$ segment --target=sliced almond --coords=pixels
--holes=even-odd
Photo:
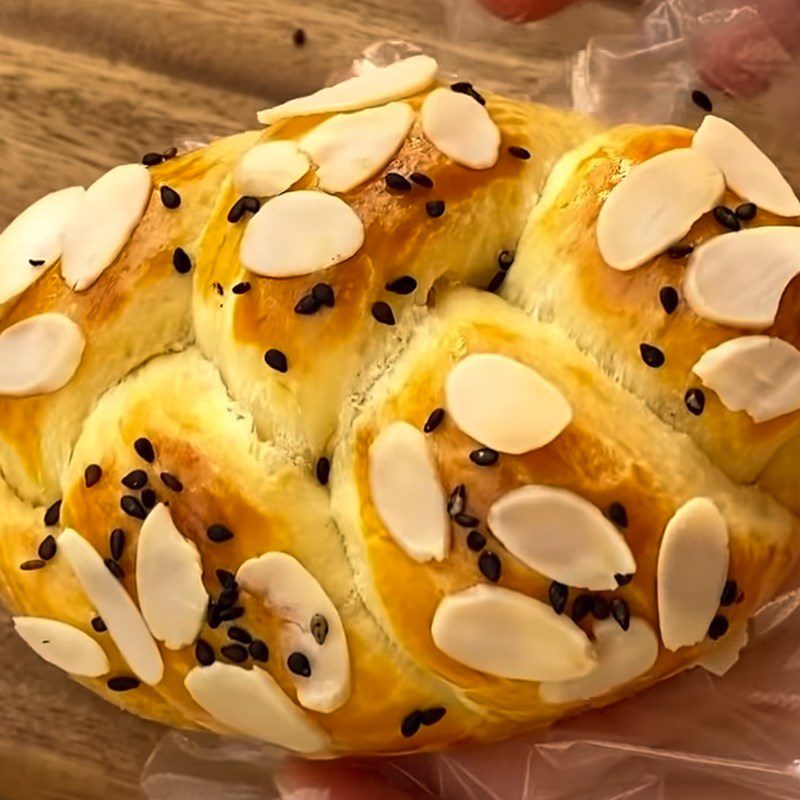
[[[791,217],[800,215],[800,202],[791,186],[768,156],[762,151],[738,128],[728,121],[712,115],[707,115],[694,136],[692,147],[702,152],[722,171],[727,185],[743,199],[754,203],[760,208],[780,216]]]
[[[436,88],[424,100],[421,111],[422,128],[427,139],[444,155],[459,164],[477,170],[490,168],[497,162],[501,137],[499,129],[493,121],[486,108],[468,95],[443,88]]]
[[[138,609],[120,581],[109,571],[100,555],[88,541],[74,530],[67,528],[58,538],[58,552],[64,555],[87,596],[107,626],[109,634],[125,660],[137,676],[148,685],[157,685],[163,678],[164,667],[159,650]]]
[[[90,287],[113,262],[127,242],[141,219],[151,194],[152,182],[149,170],[143,164],[127,164],[113,168],[98,179],[87,189],[65,230],[61,269],[64,280],[74,291],[82,291]]]
[[[675,651],[682,647],[694,645],[706,637],[709,626],[717,611],[727,577],[729,562],[728,528],[725,519],[712,501],[708,498],[698,497],[690,500],[677,510],[666,526],[660,545],[657,567],[657,595],[661,637],[668,650]]]
[[[725,407],[734,412],[744,411],[758,424],[800,409],[800,352],[791,344],[781,339],[759,335],[735,338],[707,351],[693,367],[693,372],[699,376],[704,384],[716,393]]]
[[[208,595],[203,584],[201,556],[195,545],[184,538],[173,522],[169,509],[164,504],[158,504],[148,515],[141,528],[137,543],[136,572],[136,585],[141,612],[150,631],[157,640],[164,642],[168,649],[177,650],[189,645],[195,641],[205,620],[208,603]]]
[[[241,245],[241,261],[248,269],[262,276],[280,278],[309,274],[332,266],[351,257],[361,248],[364,240],[364,227],[358,215],[342,199],[316,191],[299,190],[277,196],[266,202],[248,223]]]
[[[500,497],[490,508],[487,521],[492,532],[509,551],[528,566],[545,576],[566,585],[597,590],[615,589],[618,585],[614,575],[627,575],[636,572],[635,560],[624,538],[613,524],[607,520],[597,507],[570,491],[549,486],[527,485],[510,491]]]
[[[48,312],[25,319],[9,327],[0,334],[0,395],[15,396],[29,396],[55,392],[69,382],[80,364],[85,346],[85,339],[80,327],[66,316],[58,313]]]
[[[296,142],[288,140],[277,140],[257,144],[243,155],[236,168],[234,180],[236,190],[240,195],[262,197],[277,195],[287,190],[308,172],[311,164],[306,154],[300,151]]]
[[[329,87],[324,88],[308,96],[291,100],[277,106],[258,112],[258,120],[265,125],[285,118],[332,112],[339,112],[371,107],[414,95],[433,84],[438,68],[437,62],[429,56],[416,55],[383,67],[367,66],[361,74]]]
[[[600,211],[597,224],[597,240],[600,253],[609,266],[622,271],[630,270],[644,264],[683,238],[697,219],[717,205],[725,190],[724,178],[719,169],[700,151],[690,148],[679,148],[659,154],[633,167],[610,192]]]
[[[500,452],[519,454],[544,446],[557,437],[572,420],[572,408],[561,392],[532,368],[506,356],[488,353],[467,355],[451,369],[446,379],[445,390],[447,410],[458,428],[482,444]]]
[[[648,623],[643,619],[635,617],[630,620],[630,628],[625,632],[612,618],[595,623],[593,630],[598,661],[596,669],[584,677],[573,680],[543,682],[539,688],[541,700],[551,704],[566,703],[589,699],[603,695],[632,681],[650,670],[658,657],[659,645],[657,637]]]
[[[690,258],[683,286],[685,298],[691,309],[700,317],[725,325],[756,330],[768,327],[774,323],[783,294],[790,281],[800,272],[800,227],[770,226],[733,232],[713,238],[696,249]]]
[[[395,155],[405,140],[413,123],[414,113],[407,103],[395,102],[383,106],[348,114],[339,114],[321,123],[301,140],[300,148],[309,155],[317,166],[317,175],[321,190],[334,193],[347,192],[381,171]]]
[[[716,642],[697,660],[696,665],[721,678],[738,662],[741,652],[748,644],[748,637],[747,624],[745,623],[731,628],[723,638]]]
[[[564,680],[583,677],[595,669],[597,662],[593,646],[581,629],[567,617],[557,614],[550,606],[526,595],[503,588],[481,584],[445,597],[436,610],[431,629],[433,640],[437,648],[458,662],[481,672],[503,678],[533,681]]]
[[[0,305],[18,295],[40,278],[61,257],[65,230],[84,194],[83,187],[75,186],[48,194],[36,201],[10,223],[0,236]]]
[[[338,612],[319,582],[293,556],[280,552],[270,552],[259,557],[249,559],[240,566],[236,578],[241,588],[259,597],[272,612],[281,619],[281,644],[284,655],[299,652],[307,657],[311,671],[309,678],[291,675],[300,705],[315,711],[329,713],[342,706],[348,699],[350,692],[350,663],[345,632]]]
[[[382,430],[370,447],[369,456],[369,480],[372,499],[379,517],[398,546],[416,561],[441,560],[448,554],[450,541],[449,521],[446,510],[446,498],[438,477],[437,469],[424,434],[406,422],[394,422]]]
[[[283,747],[294,752],[320,754],[329,748],[329,739],[283,692],[269,673],[257,667],[250,669],[216,662],[210,666],[193,668],[186,676],[184,683],[190,695],[202,708],[225,727],[244,735]]]
[[[13,617],[14,629],[28,645],[44,660],[73,675],[94,678],[109,673],[109,663],[102,648],[92,637],[83,631],[61,621],[39,617]]]

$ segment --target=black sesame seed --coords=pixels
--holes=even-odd
[[[660,368],[665,362],[665,357],[663,352],[657,347],[653,345],[645,343],[641,343],[639,348],[642,359],[647,366],[653,368]]]
[[[122,558],[124,551],[126,540],[126,535],[123,529],[118,528],[111,531],[109,542],[110,553],[113,560],[118,561]]]
[[[626,508],[622,503],[616,502],[612,502],[609,506],[607,514],[610,520],[619,527],[623,528],[627,528],[628,524],[628,517]]]
[[[144,470],[138,469],[127,474],[121,479],[121,483],[126,487],[133,490],[137,490],[142,488],[146,485],[148,478],[147,474]]]
[[[246,648],[240,644],[230,644],[220,647],[220,653],[226,658],[235,663],[244,663],[248,658],[248,652]]]
[[[62,500],[56,500],[46,511],[44,517],[44,525],[50,527],[57,525],[59,523]]]
[[[240,196],[229,210],[227,217],[228,222],[232,223],[236,223],[242,218],[246,211],[245,204],[245,198]]]
[[[754,219],[757,213],[757,206],[751,202],[747,202],[738,206],[734,212],[737,218],[742,221],[750,221]]]
[[[446,708],[442,707],[431,707],[433,708],[426,709],[422,711],[421,722],[422,726],[431,726],[439,722],[446,714]]]
[[[173,251],[172,261],[174,269],[180,274],[186,274],[190,272],[192,268],[192,263],[190,258],[186,251],[179,247]]]
[[[164,159],[164,155],[160,153],[156,152],[150,152],[143,155],[141,163],[148,167],[157,165],[161,163]]]
[[[44,265],[46,260],[42,259],[28,259],[29,263],[32,267],[39,267]]]
[[[617,583],[617,585],[621,587],[630,584],[633,578],[633,574],[615,574],[614,577]]]
[[[104,561],[105,565],[109,571],[113,576],[119,580],[124,579],[125,575],[124,571],[117,561],[107,557]]]
[[[101,617],[97,616],[92,619],[90,624],[94,631],[98,633],[102,633],[107,632],[107,627],[105,623]]]
[[[378,301],[373,303],[371,311],[373,318],[380,323],[391,326],[395,324],[395,318],[391,308],[385,301]]]
[[[224,296],[224,289],[221,283],[215,281],[211,284],[212,288],[220,297]]]
[[[292,39],[295,46],[301,47],[305,45],[307,39],[305,31],[301,28],[298,28],[293,32]]]
[[[422,187],[427,188],[432,188],[434,184],[433,180],[430,177],[423,173],[414,171],[409,175],[409,179],[414,183]]]
[[[398,173],[394,172],[390,172],[385,175],[384,181],[387,187],[388,188],[395,191],[406,192],[412,190],[412,184],[405,177]]]
[[[705,395],[702,389],[696,388],[690,388],[685,394],[684,399],[687,409],[694,415],[699,416],[703,412],[705,404]]]
[[[167,472],[160,472],[160,478],[163,484],[169,489],[177,493],[182,492],[184,487],[181,481],[175,476]]]
[[[266,364],[274,370],[285,374],[288,370],[288,363],[286,355],[281,351],[272,347],[271,349],[267,350],[264,357]]]
[[[478,567],[481,573],[489,580],[496,583],[500,578],[502,569],[501,561],[497,555],[490,551],[483,551],[479,557],[478,562]]]
[[[141,500],[144,507],[148,510],[154,508],[158,501],[157,496],[154,490],[150,488],[142,490],[141,496]]]
[[[499,269],[503,271],[508,271],[514,262],[515,256],[513,252],[507,250],[503,250],[498,254],[497,262]]]
[[[223,524],[216,523],[208,526],[206,533],[209,540],[215,543],[222,543],[230,540],[234,538],[233,532]]]
[[[55,537],[49,535],[43,539],[38,548],[37,553],[40,559],[47,561],[51,560],[56,555],[57,549],[57,543]]]
[[[128,495],[124,495],[120,501],[120,506],[124,513],[134,518],[142,520],[146,519],[147,513],[141,502],[135,497]]]
[[[155,459],[155,451],[153,446],[149,439],[142,437],[134,441],[134,450],[142,459],[151,464]]]
[[[169,160],[175,157],[178,153],[178,149],[176,146],[172,146],[167,148],[163,153],[164,160]]]
[[[216,603],[218,611],[223,611],[229,609],[235,605],[239,597],[238,584],[231,588],[224,588],[218,598]]]
[[[213,629],[219,627],[220,622],[218,614],[218,610],[216,604],[210,596],[207,607],[207,614],[206,614],[209,627]]]
[[[466,539],[467,545],[470,550],[474,552],[480,552],[486,545],[487,540],[484,535],[477,530],[471,530]]]
[[[445,412],[443,408],[439,407],[431,411],[423,427],[423,431],[426,433],[430,433],[439,427],[445,416]]]
[[[592,613],[596,619],[601,620],[608,618],[610,611],[608,602],[602,596],[597,596],[593,598]]]
[[[671,314],[676,310],[679,303],[679,296],[677,290],[671,286],[664,286],[659,293],[659,299],[664,310],[667,314]]]
[[[20,564],[20,570],[25,571],[32,571],[40,569],[46,566],[46,561],[39,559],[33,559],[24,562]]]
[[[475,528],[479,523],[478,518],[465,512],[454,515],[454,521],[460,526],[466,528]]]
[[[445,212],[445,202],[442,200],[432,200],[427,202],[425,206],[427,215],[433,218],[440,218]]]
[[[260,200],[254,196],[246,196],[242,198],[245,211],[254,214],[260,210],[261,204]]]
[[[288,669],[294,674],[306,678],[311,676],[311,667],[308,658],[302,653],[298,652],[294,652],[289,655],[287,662]]]
[[[466,489],[464,484],[458,484],[451,492],[447,504],[447,511],[450,516],[453,517],[463,512],[466,506]]]
[[[160,194],[161,200],[164,206],[169,209],[175,209],[179,207],[181,203],[181,198],[178,192],[166,185],[162,185],[160,188]]]
[[[513,156],[520,159],[525,160],[530,159],[531,155],[530,151],[525,148],[518,146],[513,145],[508,147],[508,152]]]
[[[400,730],[403,737],[410,738],[414,736],[419,730],[422,724],[423,713],[419,710],[415,710],[404,718],[401,724]]]
[[[735,604],[738,593],[738,585],[735,580],[729,579],[726,582],[721,595],[720,602],[721,606],[725,607]]]
[[[202,666],[211,666],[216,660],[214,649],[209,643],[202,639],[198,639],[195,645],[195,657],[198,663]]]
[[[134,677],[121,676],[108,679],[107,685],[110,690],[117,692],[124,692],[136,689],[140,686],[140,680]]]
[[[313,285],[311,292],[312,297],[320,304],[332,308],[335,304],[335,297],[333,289],[329,284],[321,282]]]
[[[250,655],[255,661],[266,662],[269,660],[269,648],[262,640],[254,640],[249,646],[248,650]]]
[[[471,83],[462,81],[451,84],[451,90],[456,91],[454,92],[465,94],[471,97],[483,106],[486,102],[482,95],[477,91]]]
[[[694,104],[707,113],[711,113],[713,109],[713,105],[712,102],[706,93],[700,90],[694,89],[691,94],[691,98]]]
[[[237,283],[233,286],[231,290],[233,294],[237,295],[241,295],[245,294],[250,291],[252,287],[250,282],[245,281]]]
[[[613,617],[624,631],[628,630],[630,626],[630,611],[627,602],[620,597],[616,597],[611,599],[611,613]]]
[[[237,607],[222,611],[217,610],[217,617],[220,622],[226,622],[233,621],[242,617],[245,613],[245,609],[240,606],[235,606]]]
[[[729,623],[727,618],[722,615],[717,615],[712,620],[708,630],[708,636],[713,640],[717,640],[726,634],[729,628]]]
[[[315,471],[317,481],[322,485],[327,485],[329,480],[331,465],[330,460],[326,457],[323,456],[318,459],[316,464]]]
[[[723,227],[731,231],[739,231],[741,228],[741,224],[733,210],[724,205],[720,205],[714,208],[713,213],[715,220]]]
[[[588,594],[582,594],[577,597],[573,603],[571,614],[573,621],[578,622],[588,615],[592,611],[594,604],[594,599],[592,595]]]
[[[667,252],[670,258],[675,259],[681,259],[691,254],[694,250],[694,246],[690,244],[678,244],[670,247]]]
[[[565,584],[554,581],[549,585],[548,595],[550,603],[556,613],[560,615],[564,612],[568,599],[569,589]]]
[[[310,632],[319,645],[323,645],[329,632],[329,625],[327,619],[321,614],[314,614],[311,619],[310,624]]]
[[[486,288],[486,292],[495,293],[502,285],[506,276],[506,272],[502,270],[498,270],[491,278]]]
[[[217,580],[224,589],[237,590],[237,582],[234,574],[227,570],[219,568],[215,572]]]
[[[320,310],[320,302],[310,294],[306,294],[297,302],[294,308],[295,313],[303,315],[310,315],[315,313]]]
[[[385,284],[386,290],[400,295],[407,295],[413,292],[417,287],[417,281],[411,276],[406,275],[396,278],[396,279]]]
[[[230,626],[227,630],[227,635],[231,640],[248,646],[253,640],[251,634],[244,629],[238,626]]]
[[[472,462],[480,466],[490,466],[495,464],[499,458],[499,453],[491,448],[483,447],[470,452],[469,457]]]

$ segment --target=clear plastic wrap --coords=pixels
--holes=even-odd
[[[166,733],[145,768],[141,785],[149,800],[321,800],[426,798],[453,800],[747,800],[800,798],[800,589],[793,588],[761,610],[750,623],[750,643],[737,664],[721,679],[695,668],[632,699],[561,724],[525,739],[490,747],[361,763],[294,765],[276,748],[204,734]],[[800,0],[650,0],[622,32],[612,16],[608,31],[598,30],[569,58],[548,64],[534,90],[518,86],[517,95],[588,111],[607,121],[698,123],[702,112],[691,104],[690,89],[701,88],[714,98],[715,111],[738,122],[771,153],[796,183],[800,174],[800,150],[795,143],[800,120]],[[485,7],[501,0],[441,0],[452,39],[501,43],[511,24],[491,16]],[[403,42],[382,42],[371,47],[352,66],[357,71],[392,61],[415,48]],[[453,67],[480,86],[482,77],[468,60]],[[530,27],[565,24],[561,18],[532,23]],[[525,0],[502,0],[506,6],[521,7]],[[566,12],[574,17],[582,11],[577,7]],[[789,585],[800,586],[800,575]]]

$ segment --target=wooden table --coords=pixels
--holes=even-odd
[[[230,133],[255,124],[255,111],[268,104],[315,89],[375,39],[407,38],[439,56],[446,69],[470,63],[470,73],[497,87],[531,88],[552,71],[549,60],[576,49],[601,26],[613,30],[625,26],[625,1],[591,13],[569,10],[551,25],[507,33],[502,48],[447,42],[439,5],[414,0],[307,0],[300,4],[284,0],[0,0],[0,228],[29,203],[47,191],[74,183],[88,183],[110,166],[186,138]],[[4,699],[0,737],[0,797],[4,800],[120,800],[139,796],[138,783],[141,767],[163,730],[108,706],[41,661],[14,636],[5,616],[0,621],[0,695]],[[308,37],[304,47],[294,45],[291,34],[301,26]]]

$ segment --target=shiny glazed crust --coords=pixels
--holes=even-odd
[[[499,352],[532,367],[562,392],[575,411],[572,425],[549,445],[482,469],[467,458],[477,445],[447,418],[429,437],[443,487],[467,486],[470,510],[503,566],[499,584],[547,602],[549,581],[506,552],[485,526],[488,507],[502,494],[526,482],[567,488],[604,510],[621,502],[629,515],[625,536],[639,566],[634,580],[614,593],[658,631],[655,571],[661,534],[678,507],[699,494],[714,500],[730,527],[730,571],[744,596],[727,614],[735,628],[776,591],[794,563],[800,543],[797,519],[776,500],[791,502],[799,412],[759,426],[721,406],[710,393],[703,417],[687,415],[682,399],[698,356],[733,332],[696,318],[682,306],[667,319],[658,303],[658,288],[676,281],[682,265],[662,256],[644,272],[616,273],[601,262],[593,236],[598,207],[621,171],[657,152],[689,144],[690,131],[627,126],[598,136],[555,162],[597,130],[593,123],[566,112],[489,96],[487,108],[501,132],[500,158],[494,168],[475,172],[450,162],[423,137],[418,124],[384,172],[342,196],[364,221],[366,243],[353,258],[317,274],[279,280],[252,275],[238,259],[245,224],[226,219],[236,199],[232,173],[243,153],[260,141],[298,138],[331,115],[295,119],[222,140],[152,168],[153,192],[144,217],[120,256],[89,290],[75,294],[64,285],[57,266],[20,296],[0,307],[0,330],[41,311],[61,311],[82,325],[88,344],[73,380],[54,394],[23,398],[0,397],[0,588],[13,614],[61,619],[95,638],[110,660],[111,675],[131,672],[109,637],[91,627],[95,611],[61,555],[32,571],[20,569],[47,535],[74,527],[106,558],[112,529],[126,531],[121,583],[136,600],[135,553],[140,522],[121,511],[122,477],[143,468],[159,502],[168,503],[176,527],[201,553],[204,586],[213,599],[221,593],[216,570],[235,571],[245,560],[274,550],[291,554],[317,579],[338,610],[347,635],[352,685],[348,701],[331,713],[303,711],[330,739],[332,753],[395,753],[499,739],[623,697],[695,663],[715,645],[710,639],[672,654],[662,647],[655,665],[640,677],[593,700],[549,705],[539,699],[538,683],[497,678],[459,664],[434,647],[430,619],[443,596],[484,581],[462,527],[451,523],[451,553],[441,562],[416,563],[399,548],[375,513],[368,480],[369,447],[384,425],[402,419],[421,429],[431,410],[444,405],[443,384],[449,367],[469,353]],[[166,668],[162,682],[122,693],[109,690],[105,678],[81,679],[88,687],[134,713],[175,726],[231,732],[194,702],[183,681],[197,663],[194,646],[172,651],[158,645]],[[242,591],[240,624],[271,647],[265,668],[292,701],[297,697],[277,635],[280,621],[261,601]],[[308,317],[294,312],[296,302],[321,280],[334,289],[335,305]],[[386,190],[385,172],[424,172],[435,184],[399,195]],[[498,253],[518,251],[500,299],[483,290],[498,270]],[[638,357],[639,340],[657,341],[667,354],[666,368],[649,372]],[[797,293],[792,285],[784,298],[775,332],[800,345],[796,327],[789,330]],[[415,709],[446,709],[440,721],[409,733],[403,723]],[[226,626],[203,627],[200,636],[217,650],[230,643]],[[405,297],[386,290],[386,284],[405,274],[415,277],[417,288]],[[385,326],[370,314],[375,301],[389,302],[398,324]],[[273,348],[287,355],[287,372],[269,370],[263,354]],[[181,194],[180,208],[164,208],[157,189],[165,183]],[[175,247],[186,250],[194,268],[187,276],[172,268]],[[133,448],[140,436],[152,441],[156,460],[146,463]],[[236,535],[217,544],[206,536],[211,524],[223,524]],[[59,525],[45,526],[45,509],[62,498]],[[320,457],[332,463],[330,483],[321,484],[315,474]],[[102,468],[101,480],[87,488],[84,469],[92,463]],[[694,241],[712,235],[711,223],[703,218],[691,233]],[[445,215],[431,218],[424,203],[444,199]],[[529,149],[529,161],[509,154],[509,145]],[[161,473],[179,477],[183,490],[176,493]],[[314,188],[313,170],[293,188]]]

